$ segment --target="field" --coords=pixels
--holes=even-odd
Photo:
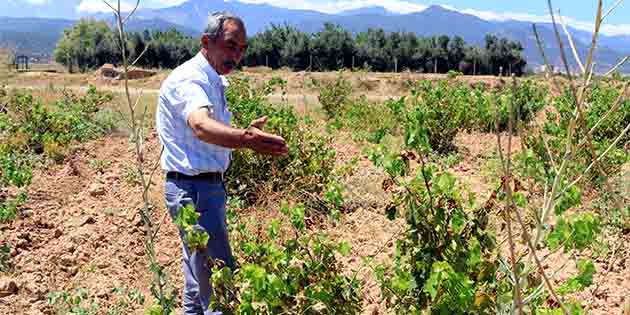
[[[357,72],[317,73],[247,69],[229,76],[231,84],[228,96],[238,126],[263,113],[273,118],[267,127],[284,135],[292,147],[289,159],[275,160],[245,152],[235,156],[228,180],[230,237],[243,271],[235,274],[217,270],[218,305],[240,314],[419,314],[443,312],[454,314],[510,314],[515,312],[513,292],[516,283],[526,314],[563,314],[556,293],[573,314],[630,314],[630,172],[628,135],[616,138],[630,122],[630,100],[626,81],[598,78],[588,94],[582,122],[573,122],[568,80],[560,80],[561,88],[539,77],[519,79],[471,76]],[[105,80],[93,74],[34,73],[7,74],[0,92],[0,149],[4,173],[0,182],[0,232],[0,314],[142,314],[157,307],[151,287],[154,280],[145,245],[145,223],[142,218],[143,192],[125,106],[121,81]],[[181,294],[182,285],[180,240],[175,223],[166,213],[163,197],[163,176],[157,173],[148,192],[151,220],[157,228],[154,257],[175,292]],[[140,97],[139,108],[147,107],[143,127],[145,176],[159,160],[160,147],[153,121],[160,83],[168,74],[167,70],[151,78],[130,82],[133,96]],[[35,121],[39,117],[29,106],[38,99],[50,115],[51,126]],[[561,174],[553,207],[546,207],[554,174]],[[567,142],[576,144],[570,159],[564,153]],[[241,309],[226,297],[236,293]],[[591,160],[607,152],[593,167]],[[10,127],[19,120],[28,127]],[[29,133],[38,130],[48,138]]]

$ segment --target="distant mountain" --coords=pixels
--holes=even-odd
[[[372,6],[368,7],[360,8],[355,9],[347,10],[341,12],[335,15],[345,16],[362,15],[367,15],[371,14],[372,15],[395,16],[400,15],[399,13],[393,12],[390,11],[383,7],[377,6]]]
[[[247,26],[248,34],[252,35],[261,31],[268,27],[271,23],[280,24],[286,23],[293,24],[297,24],[304,20],[333,18],[333,15],[329,15],[315,11],[303,10],[294,10],[276,7],[265,4],[251,4],[234,1],[190,0],[180,5],[161,9],[141,9],[136,12],[137,19],[160,19],[192,29],[197,31],[202,32],[207,24],[207,18],[209,13],[216,11],[228,11],[242,17],[245,21]]]
[[[350,16],[336,16],[305,20],[298,24],[298,28],[304,31],[311,32],[315,32],[320,31],[323,27],[324,22],[330,22],[339,25],[353,33],[365,31],[369,28],[381,28],[386,32],[395,32],[399,31],[412,32],[421,36],[446,35],[451,36],[458,35],[464,38],[467,42],[478,43],[482,42],[486,34],[496,32],[497,28],[495,23],[486,21],[472,15],[464,14],[454,11],[448,10],[440,6],[432,6],[420,12],[403,15],[393,16],[387,16],[376,14],[362,14]]]
[[[60,0],[39,1],[39,3],[33,3],[36,1],[20,0],[0,0],[0,15],[8,17],[31,17],[57,19],[62,19],[71,20],[79,18],[80,16],[76,10],[77,7],[83,0]]]
[[[129,20],[125,27],[125,30],[131,32],[141,32],[145,30],[150,30],[167,31],[173,29],[175,29],[188,36],[195,37],[200,36],[202,32],[191,28],[173,23],[160,18],[153,18],[149,19],[145,18],[140,18],[134,15]],[[105,21],[113,28],[115,28],[117,24],[113,14],[103,14],[97,19]]]
[[[612,49],[623,53],[630,56],[630,35],[621,35],[619,36],[604,36],[600,39],[603,46],[606,46]],[[590,38],[590,33],[589,36]]]
[[[19,53],[35,56],[51,56],[56,44],[63,34],[64,30],[73,27],[77,21],[73,20],[42,18],[14,18],[0,17],[0,47],[7,47],[15,50]],[[167,31],[174,28],[189,36],[199,36],[200,32],[166,21],[158,19],[143,19],[131,18],[126,29],[128,31],[143,31],[146,29]],[[103,19],[108,22],[111,26],[115,25],[113,17],[108,17]]]
[[[19,53],[34,55],[44,55],[51,54],[55,47],[58,40],[63,34],[64,29],[74,26],[75,21],[71,20],[40,18],[14,18],[0,17],[0,47],[7,47],[15,50]]]

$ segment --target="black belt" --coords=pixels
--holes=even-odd
[[[222,182],[225,178],[223,173],[219,172],[213,172],[201,173],[197,175],[188,175],[177,172],[171,171],[166,173],[166,178],[168,179],[179,180],[177,179],[192,180],[207,180],[213,182]]]

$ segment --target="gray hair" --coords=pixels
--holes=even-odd
[[[241,18],[227,11],[221,12],[214,12],[208,15],[207,27],[205,31],[208,35],[211,40],[215,41],[218,36],[223,33],[223,29],[225,21],[229,20],[233,21],[237,23],[244,28],[244,23]]]

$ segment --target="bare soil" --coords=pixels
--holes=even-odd
[[[32,185],[28,189],[29,202],[22,216],[11,223],[0,226],[1,240],[11,245],[13,270],[0,276],[0,286],[11,281],[17,286],[17,292],[0,298],[0,314],[55,314],[46,299],[49,292],[70,291],[76,288],[86,288],[100,308],[98,313],[103,315],[118,297],[112,291],[116,287],[138,288],[147,298],[145,305],[133,308],[129,314],[141,314],[151,301],[149,289],[151,277],[142,243],[143,229],[137,210],[141,204],[140,187],[134,183],[130,170],[134,161],[127,136],[111,136],[80,146],[60,164],[35,172]],[[379,262],[391,262],[394,251],[394,241],[405,224],[401,220],[389,221],[383,216],[388,197],[380,187],[385,175],[373,166],[361,150],[361,146],[351,140],[349,135],[342,132],[335,136],[334,144],[340,164],[359,157],[357,171],[345,180],[348,209],[338,224],[322,227],[332,238],[349,242],[352,247],[351,255],[340,258],[348,275],[357,272],[363,283],[364,314],[385,314],[386,310],[380,299],[379,289],[369,267],[364,264],[361,257],[373,256]],[[630,302],[630,235],[609,235],[609,243],[613,245],[614,253],[596,259],[597,272],[594,285],[575,297],[595,315],[622,314],[624,305]],[[496,136],[488,134],[465,134],[457,137],[457,143],[462,159],[450,169],[463,184],[478,195],[478,200],[484,200],[495,184],[486,173],[492,171],[491,163],[496,157]],[[150,193],[154,208],[154,222],[161,222],[157,251],[158,261],[166,267],[172,284],[181,292],[183,278],[180,269],[180,241],[176,229],[166,213],[162,196],[163,177],[157,175]],[[544,261],[549,274],[566,262],[567,268],[553,277],[557,282],[566,279],[575,268],[574,258],[557,252]],[[147,160],[158,161],[159,144],[155,132],[148,137]],[[382,80],[402,81],[392,74],[370,75],[368,80],[377,80],[375,91],[386,91]],[[51,74],[23,84],[44,86],[58,78]],[[165,73],[138,83],[148,88],[156,88],[159,77]],[[291,89],[305,74],[287,73]],[[240,215],[268,217],[270,212],[249,211]],[[93,167],[98,160],[111,162],[102,170]],[[269,73],[252,74],[258,80],[266,80]],[[73,79],[83,85],[92,79],[78,77]],[[519,142],[514,137],[513,150],[519,150]],[[314,74],[329,78],[335,74]]]

